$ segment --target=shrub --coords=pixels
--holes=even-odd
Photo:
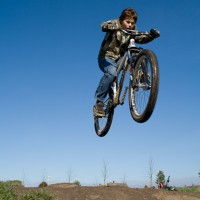
[[[198,188],[196,187],[185,187],[181,188],[177,188],[176,187],[177,191],[182,192],[199,192]]]
[[[0,200],[17,200],[17,197],[14,193],[12,189],[12,187],[10,183],[6,182],[0,182]]]
[[[40,188],[45,187],[47,187],[49,185],[45,182],[41,182],[39,185]]]
[[[11,180],[6,182],[10,184],[13,186],[23,186],[22,183],[22,181],[18,180]]]
[[[0,182],[0,200],[55,200],[55,197],[46,191],[43,191],[42,189],[38,191],[31,191],[26,193],[20,197],[16,197],[18,196],[13,192],[12,185],[10,182]]]
[[[35,191],[27,192],[25,195],[21,196],[20,200],[55,200],[55,197],[49,193],[45,191],[41,190],[39,191]]]
[[[80,182],[77,180],[73,182],[75,183],[73,184],[79,185],[77,186],[81,186]]]

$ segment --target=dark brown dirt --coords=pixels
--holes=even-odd
[[[149,188],[145,189],[127,188],[129,187],[115,186],[108,187],[100,186],[95,187],[83,186],[76,186],[70,185],[72,186],[49,186],[43,189],[53,194],[56,198],[56,200],[200,200],[200,192],[192,193],[186,193],[174,191],[168,191],[157,189]],[[37,190],[41,190],[38,188],[32,188],[16,187],[18,188],[14,188],[19,195],[23,194],[28,191]]]

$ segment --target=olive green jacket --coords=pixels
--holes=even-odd
[[[127,48],[129,44],[130,36],[119,30],[118,29],[122,28],[118,18],[113,20],[110,20],[101,24],[101,28],[103,32],[106,32],[106,34],[102,43],[101,46],[99,53],[98,58],[102,58],[107,57],[114,59],[116,61],[123,55]],[[153,37],[149,35],[144,35],[146,36],[138,36],[135,38],[135,42],[140,44],[147,43],[153,40],[154,39]],[[137,30],[135,26],[133,30]]]

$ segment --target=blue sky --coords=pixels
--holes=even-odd
[[[154,161],[154,181],[159,170],[163,170],[166,176],[171,175],[171,184],[180,185],[200,184],[198,173],[200,169],[200,144],[199,106],[200,98],[199,81],[200,67],[200,46],[200,10],[199,12],[200,2],[195,0],[170,0],[166,1],[154,0],[150,1],[118,0],[80,0],[72,1],[58,0],[0,0],[0,137],[0,180],[24,179],[25,185],[34,186],[41,182],[44,175],[51,176],[50,183],[67,181],[67,172],[70,168],[73,172],[73,180],[78,180],[83,184],[94,184],[103,183],[103,178],[101,172],[104,161],[108,163],[108,181],[122,181],[125,177],[127,182],[132,186],[150,184],[147,175],[149,159]],[[142,46],[153,50],[157,55],[160,67],[160,84],[158,100],[155,110],[149,121],[143,124],[139,124],[133,121],[130,115],[127,98],[123,107],[117,107],[111,129],[106,137],[100,138],[95,134],[93,122],[92,108],[94,103],[94,93],[102,74],[97,65],[97,57],[100,45],[104,36],[100,29],[100,23],[109,19],[118,18],[122,10],[127,7],[134,7],[139,15],[137,26],[139,30],[144,31],[156,28],[161,31],[161,37]]]

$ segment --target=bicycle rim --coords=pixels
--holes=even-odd
[[[146,51],[142,53],[141,54],[135,64],[134,77],[134,83],[130,81],[129,94],[129,102],[131,114],[134,119],[138,122],[144,122],[148,120],[152,113],[156,102],[158,90],[158,78],[159,80],[158,71],[158,65],[157,60],[154,53],[150,51]]]
[[[96,134],[101,137],[105,136],[108,132],[111,126],[113,118],[114,112],[114,107],[111,102],[112,100],[110,94],[109,97],[104,103],[104,109],[106,113],[107,114],[103,117],[94,116],[94,125]]]

